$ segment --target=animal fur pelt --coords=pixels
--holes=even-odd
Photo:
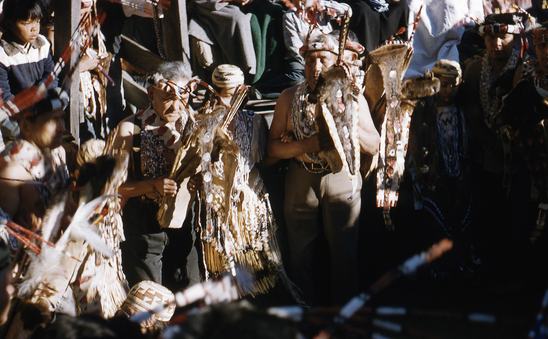
[[[440,88],[440,83],[439,79],[434,77],[432,73],[429,72],[426,76],[422,77],[418,77],[413,79],[406,80],[403,85],[402,94],[406,100],[415,100],[427,97],[432,96],[439,92]]]
[[[410,113],[401,111],[402,93],[402,81],[406,68],[406,61],[410,52],[409,46],[405,44],[392,44],[383,46],[369,54],[371,62],[377,65],[381,71],[384,88],[384,94],[386,98],[386,112],[382,120],[382,124],[380,129],[381,141],[377,171],[377,207],[382,207],[386,225],[392,228],[389,213],[390,208],[396,206],[398,198],[398,191],[405,165],[405,157],[410,119]]]
[[[359,90],[353,83],[349,76],[349,72],[346,65],[335,65],[322,72],[314,90],[309,96],[309,102],[316,104],[315,123],[319,134],[328,132],[333,140],[335,149],[319,151],[319,157],[328,163],[333,173],[337,173],[344,169],[347,173],[352,183],[354,193],[357,188],[360,165],[360,147],[358,133],[358,125],[359,107],[358,100]]]

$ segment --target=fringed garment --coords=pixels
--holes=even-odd
[[[94,229],[100,236],[107,246],[115,254],[109,258],[91,249],[84,242],[80,254],[81,264],[70,284],[75,297],[77,314],[99,314],[106,318],[110,318],[114,316],[126,298],[129,288],[122,266],[122,256],[119,244],[125,240],[121,215],[121,207],[119,198],[114,197],[107,200],[103,209],[92,217]],[[108,155],[116,158],[116,168],[101,192],[101,195],[116,194],[120,185],[127,179],[127,155],[123,154]]]
[[[263,117],[247,112],[239,112],[234,119],[234,130],[233,139],[229,136],[224,147],[220,149],[217,161],[213,143],[217,135],[207,132],[197,139],[201,144],[202,168],[204,187],[201,198],[205,211],[202,215],[206,222],[202,222],[201,236],[204,262],[207,272],[207,278],[215,278],[228,272],[236,275],[236,267],[240,266],[251,272],[255,279],[253,286],[246,290],[241,291],[242,295],[265,293],[274,286],[279,276],[286,280],[275,234],[276,226],[266,190],[263,181],[254,165],[263,156],[266,140],[266,125]],[[216,131],[222,122],[222,113],[217,120],[215,116],[210,117],[206,123],[208,131]]]

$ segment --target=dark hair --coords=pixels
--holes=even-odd
[[[181,325],[177,325],[179,328],[166,329],[166,337],[173,339],[253,339],[257,338],[270,339],[292,339],[296,338],[298,331],[296,323],[267,313],[263,311],[249,307],[244,306],[240,303],[229,303],[225,304],[218,304],[202,309],[197,313],[190,315],[185,323]]]
[[[484,24],[493,24],[497,23],[504,24],[510,24],[515,25],[516,21],[517,15],[516,15],[512,13],[504,13],[500,14],[491,14],[485,17],[484,22]]]
[[[98,315],[86,314],[78,317],[74,317],[63,314],[57,314],[55,321],[36,331],[31,337],[31,339],[124,339],[142,339],[146,338],[140,331],[139,325],[130,321],[131,320],[117,317],[106,320]]]
[[[36,117],[50,112],[59,109],[64,109],[68,103],[69,98],[67,93],[63,91],[59,88],[53,88],[49,89],[45,97],[41,100],[29,107],[23,110],[20,116],[21,118],[25,118],[32,122],[36,122]]]
[[[41,19],[43,15],[42,12],[43,12],[40,0],[4,0],[3,5],[3,11],[5,20],[8,20],[14,23],[17,21],[21,20],[25,21],[29,19],[33,20],[36,19]]]

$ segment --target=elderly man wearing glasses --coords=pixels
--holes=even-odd
[[[122,197],[124,232],[127,239],[122,245],[123,268],[130,286],[144,280],[150,280],[162,284],[162,256],[168,241],[168,235],[161,228],[156,217],[162,196],[175,196],[178,190],[178,183],[167,178],[180,145],[184,128],[193,112],[188,104],[189,92],[187,85],[192,77],[190,66],[182,62],[166,62],[158,66],[149,79],[148,95],[150,102],[149,106],[122,121],[118,127],[114,144],[115,149],[123,148],[130,154],[129,163],[128,180],[118,189]]]

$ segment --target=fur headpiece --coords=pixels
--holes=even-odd
[[[244,84],[244,75],[240,68],[234,65],[227,64],[223,64],[216,67],[212,75],[212,79],[213,85],[222,88],[229,88],[236,87],[239,85]]]
[[[333,35],[328,34],[324,34],[318,30],[313,30],[309,35],[306,40],[304,45],[300,49],[300,55],[303,56],[310,51],[328,51],[338,55],[339,52],[338,43]]]

